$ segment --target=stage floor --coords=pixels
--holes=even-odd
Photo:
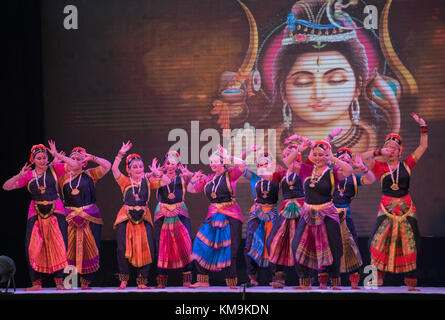
[[[342,287],[342,290],[318,290],[315,286],[313,290],[296,290],[292,287],[286,287],[282,289],[274,289],[270,287],[239,287],[233,290],[227,287],[211,286],[213,287],[192,289],[181,287],[168,287],[164,289],[157,289],[153,288],[145,290],[139,290],[134,287],[129,287],[124,290],[120,290],[110,287],[95,287],[91,290],[85,290],[75,289],[59,291],[54,288],[45,288],[41,291],[29,292],[21,288],[17,289],[15,294],[1,295],[0,298],[21,299],[123,299],[176,300],[215,300],[219,299],[230,300],[289,300],[312,299],[395,299],[445,299],[445,287],[421,287],[419,292],[411,292],[407,291],[407,287],[382,287],[375,289],[367,289],[363,287],[359,290],[352,290],[347,287]]]

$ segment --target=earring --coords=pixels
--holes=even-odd
[[[358,125],[359,124],[360,116],[360,107],[359,103],[358,98],[356,98],[351,102],[350,109],[351,119],[354,125]]]
[[[283,111],[282,109],[283,117],[283,121],[286,128],[286,129],[290,129],[292,121],[292,111],[287,102],[283,106]]]

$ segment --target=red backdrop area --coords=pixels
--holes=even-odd
[[[200,130],[208,128],[220,129],[216,116],[211,114],[212,103],[218,94],[220,74],[225,71],[237,71],[243,60],[249,45],[249,24],[242,8],[237,1],[219,0],[153,0],[96,0],[90,1],[70,0],[42,1],[42,49],[46,137],[56,140],[59,148],[67,152],[76,146],[83,146],[92,154],[104,157],[112,161],[123,141],[131,140],[134,146],[132,150],[142,155],[147,165],[154,157],[161,158],[173,143],[168,141],[168,134],[172,129],[181,128],[189,132],[191,121],[199,120]],[[445,12],[442,1],[430,1],[393,1],[389,18],[389,29],[392,43],[398,56],[417,81],[419,93],[415,99],[400,99],[401,128],[406,154],[413,151],[418,144],[419,132],[417,125],[409,116],[411,112],[417,112],[425,118],[430,127],[430,147],[413,172],[411,192],[418,211],[419,226],[423,236],[445,236],[445,200],[443,196],[444,162],[445,110],[442,106],[445,97]],[[258,26],[259,44],[263,44],[274,28],[284,22],[294,2],[286,0],[265,1],[243,0],[252,13]],[[380,194],[379,183],[361,188],[353,204],[353,215],[359,236],[368,236],[377,212]],[[110,173],[97,183],[97,199],[105,222],[103,239],[114,239],[112,226],[122,200],[119,188]],[[194,235],[206,214],[207,202],[203,194],[186,196]],[[250,103],[250,122],[261,121],[269,107],[267,99],[254,97]],[[246,215],[253,200],[249,184],[241,179],[237,189],[237,199]],[[62,11],[66,5],[75,5],[78,10],[78,30],[67,30],[62,26],[65,15]],[[271,129],[283,117],[279,112],[267,114]],[[378,41],[369,34],[370,43],[377,48],[376,58],[382,59]],[[370,1],[381,11],[386,1]],[[202,165],[190,165],[190,170],[209,169]],[[149,205],[152,210],[157,203],[153,194]]]

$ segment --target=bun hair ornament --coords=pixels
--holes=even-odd
[[[273,163],[274,161],[273,156],[268,152],[264,152],[260,154],[259,155],[257,158],[257,168],[259,168],[261,164],[260,163],[261,160],[266,159],[264,160],[268,163]]]
[[[126,167],[127,173],[129,172],[129,168],[130,168],[132,162],[136,160],[138,160],[142,161],[142,157],[138,154],[135,154],[135,153],[127,156],[126,161]]]
[[[386,136],[384,144],[385,144],[390,141],[392,141],[396,142],[399,146],[401,152],[403,152],[402,137],[399,135],[395,133],[391,133]]]
[[[328,150],[332,150],[331,144],[326,141],[323,140],[315,142],[313,149],[317,148],[318,147],[319,147],[324,150],[326,151]]]
[[[42,152],[47,153],[48,148],[42,144],[37,144],[39,145],[34,145],[31,147],[30,156],[29,162],[34,163],[34,159],[37,154]]]
[[[281,43],[282,46],[298,44],[303,44],[310,43],[315,48],[319,49],[324,47],[327,43],[340,42],[344,42],[353,39],[357,39],[357,34],[355,30],[358,29],[350,16],[345,12],[342,12],[346,19],[343,21],[333,19],[330,5],[323,5],[319,7],[318,12],[313,12],[312,8],[303,1],[299,1],[295,3],[287,17],[286,23],[287,25],[284,29],[284,36]],[[295,14],[302,9],[306,12],[306,20],[301,19],[301,17]],[[326,16],[324,23],[321,20]]]
[[[76,147],[74,148],[73,148],[71,152],[70,157],[74,154],[81,154],[81,155],[85,153],[86,153],[86,149],[81,147]],[[87,166],[88,162],[89,161],[84,161],[84,163],[82,167],[85,168]]]
[[[395,133],[391,133],[387,135],[385,139],[385,143],[389,141],[394,141],[398,143],[400,145],[402,145],[402,140],[401,136]]]
[[[174,163],[178,165],[180,164],[180,157],[179,153],[173,150],[170,150],[165,154],[164,163],[168,160],[171,162],[169,163]]]
[[[351,149],[346,147],[342,147],[338,149],[337,154],[337,158],[346,153],[352,158],[353,153]]]

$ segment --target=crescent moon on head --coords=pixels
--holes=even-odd
[[[242,64],[237,73],[241,81],[244,81],[248,79],[253,68],[255,63],[258,51],[258,32],[256,22],[251,12],[244,3],[239,0],[237,1],[243,9],[247,17],[249,24],[250,37],[249,40],[249,46],[246,55]]]

